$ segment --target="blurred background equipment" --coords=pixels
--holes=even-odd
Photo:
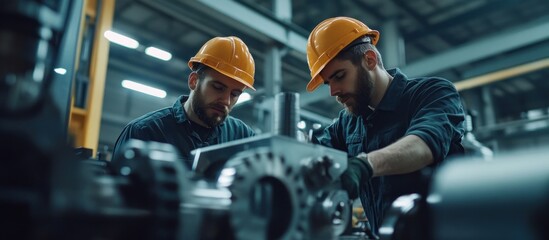
[[[488,161],[492,160],[494,155],[493,151],[478,141],[475,136],[473,132],[474,128],[473,121],[473,115],[476,114],[472,111],[467,111],[464,124],[465,126],[465,134],[462,139],[462,144],[465,150],[465,155],[473,157],[479,157],[484,160]]]
[[[56,100],[48,91],[49,87],[57,83],[53,75],[53,67],[65,57],[59,53],[63,50],[76,50],[76,43],[65,33],[77,31],[79,24],[69,24],[69,19],[81,17],[81,11],[77,9],[83,3],[64,1],[50,1],[48,5],[42,1],[4,1],[0,10],[0,146],[3,166],[0,170],[0,208],[4,214],[0,228],[3,238],[16,239],[56,238],[47,230],[56,227],[53,216],[61,213],[52,208],[59,206],[58,197],[69,193],[65,191],[53,191],[60,185],[70,187],[71,183],[62,181],[63,177],[55,174],[65,171],[67,166],[71,171],[63,175],[79,174],[77,168],[71,169],[75,162],[62,165],[69,155],[64,145],[66,133],[63,125],[66,120],[59,106],[55,106]],[[65,112],[69,104],[68,90],[64,102]],[[70,86],[71,78],[67,78],[64,82]],[[73,192],[80,195],[78,189]]]
[[[394,201],[380,229],[381,239],[393,240],[422,239],[547,239],[549,235],[549,163],[547,159],[548,149],[540,149],[528,151],[518,152],[495,158],[491,161],[483,161],[481,156],[452,161],[442,166],[433,177],[430,190],[428,196],[420,196],[416,194],[401,197]]]

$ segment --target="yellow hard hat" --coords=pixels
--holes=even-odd
[[[378,44],[379,36],[379,32],[371,29],[363,23],[353,18],[347,17],[336,17],[324,20],[314,28],[309,36],[307,46],[307,59],[310,71],[311,71],[311,79],[307,85],[307,91],[312,92],[324,82],[320,74],[320,73],[324,68],[339,52],[356,39],[365,35],[370,36],[372,45]]]
[[[200,63],[206,65],[219,72],[243,84],[247,87],[256,90],[253,86],[254,82],[255,66],[254,60],[245,43],[240,38],[232,36],[227,37],[215,37],[204,44],[194,57],[189,60],[188,65],[193,71],[193,63]]]

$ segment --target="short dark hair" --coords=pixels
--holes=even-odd
[[[375,46],[371,42],[371,37],[366,35],[359,38],[352,42],[333,59],[342,60],[350,60],[355,66],[359,66],[362,60],[364,55],[368,50],[372,50],[376,54],[376,58],[380,67],[383,68],[383,64],[381,55]]]
[[[210,67],[201,63],[194,63],[193,66],[193,72],[197,73],[199,78],[199,80],[203,80],[207,71],[211,69]]]

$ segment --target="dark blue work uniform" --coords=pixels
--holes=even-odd
[[[353,116],[342,109],[336,122],[326,128],[318,140],[323,145],[329,146],[347,152],[349,156],[355,156],[362,152],[366,153],[383,148],[408,135],[415,135],[421,138],[428,146],[432,152],[434,159],[434,163],[431,167],[438,164],[450,155],[463,153],[461,142],[464,131],[463,123],[464,119],[464,114],[459,95],[453,84],[448,80],[434,77],[409,79],[398,69],[387,70],[394,77],[385,95],[375,110],[371,110],[362,116]],[[383,217],[383,209],[397,197],[405,194],[421,192],[420,180],[421,170],[407,174],[377,177],[373,178],[369,183],[364,184],[360,192],[360,198],[367,217],[373,230],[377,233]]]
[[[218,126],[214,128],[205,128],[191,121],[187,116],[182,104],[188,99],[188,96],[180,96],[172,106],[148,113],[132,121],[124,128],[115,145],[113,155],[113,162],[122,156],[121,150],[125,143],[130,139],[137,139],[147,141],[153,141],[167,143],[171,144],[177,148],[182,156],[184,164],[191,169],[193,159],[190,158],[190,152],[194,149],[227,142],[238,139],[250,137],[254,135],[253,130],[240,120],[229,116]]]

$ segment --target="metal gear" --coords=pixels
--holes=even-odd
[[[179,226],[179,209],[182,198],[182,185],[185,180],[183,177],[185,173],[185,169],[179,159],[177,150],[172,145],[155,142],[145,142],[137,140],[131,140],[126,146],[124,152],[124,159],[118,170],[120,174],[128,176],[134,184],[137,191],[145,194],[142,199],[127,199],[132,202],[139,201],[137,204],[142,205],[151,211],[152,215],[151,224],[150,237],[156,239],[176,239],[179,234],[174,226]],[[134,193],[130,196],[137,196]]]
[[[258,148],[258,149],[241,152],[227,162],[219,177],[218,184],[227,186],[232,194],[232,203],[230,209],[230,215],[231,223],[236,239],[305,239],[309,230],[309,215],[314,199],[310,199],[303,177],[300,173],[299,165],[290,163],[283,157],[275,155],[267,148]]]
[[[352,205],[347,193],[343,190],[332,190],[330,191],[322,192],[318,197],[311,214],[314,224],[312,227],[315,229],[313,233],[315,235],[310,239],[334,239],[343,233],[350,222],[351,219]]]

